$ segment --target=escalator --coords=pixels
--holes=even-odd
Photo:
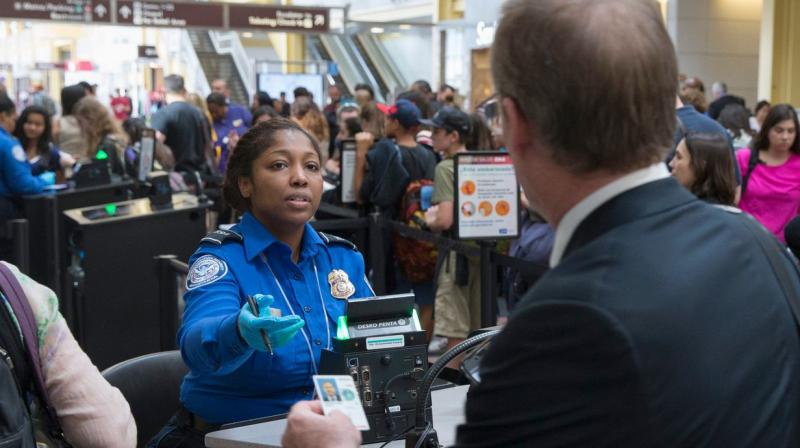
[[[250,99],[247,89],[239,71],[236,66],[233,57],[229,54],[221,54],[217,52],[208,31],[194,30],[187,30],[198,59],[205,75],[209,83],[216,79],[225,79],[231,93],[230,100],[235,103],[246,105],[250,104]]]
[[[408,84],[378,39],[373,34],[357,35],[329,35],[315,35],[308,38],[310,53],[322,59],[334,61],[338,67],[338,72],[334,79],[340,85],[344,86],[346,91],[353,92],[355,85],[364,82],[374,87],[377,101],[384,102],[397,91],[405,89]]]

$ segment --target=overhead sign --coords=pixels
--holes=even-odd
[[[158,59],[158,54],[155,46],[151,46],[139,45],[138,48],[138,57],[146,59]]]
[[[223,13],[223,4],[208,4],[128,0],[118,0],[116,23],[121,24],[130,24],[140,26],[167,27],[193,27],[224,28]]]
[[[456,235],[458,239],[491,239],[514,238],[519,235],[519,188],[510,156],[506,153],[494,152],[465,152],[456,154],[454,187],[455,195]]]
[[[261,6],[229,5],[229,26],[233,28],[255,28],[273,31],[300,31],[327,32],[329,28],[329,10],[325,8],[304,8],[277,6],[271,7]]]
[[[259,29],[269,31],[340,33],[344,32],[345,10],[341,8],[279,6],[257,6],[207,2],[198,3],[187,0],[170,1],[166,0],[0,0],[0,17],[66,22],[110,24],[155,27],[170,27],[177,28],[192,27],[210,29]]]
[[[9,0],[11,7],[3,7],[0,16],[24,19],[87,23],[111,23],[111,15],[110,0]]]

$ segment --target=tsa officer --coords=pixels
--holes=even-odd
[[[178,339],[183,358],[190,369],[182,384],[180,397],[182,408],[149,446],[184,447],[202,446],[203,435],[222,424],[284,413],[297,401],[312,398],[314,390],[312,378],[319,368],[321,349],[331,349],[338,318],[343,315],[346,299],[375,296],[365,277],[363,257],[349,241],[314,231],[309,222],[319,205],[323,186],[320,151],[316,140],[295,123],[280,117],[253,127],[240,140],[229,161],[224,189],[225,200],[243,214],[241,222],[228,230],[219,230],[206,236],[192,258],[186,284],[185,309]],[[248,304],[248,296],[255,298],[259,312],[254,314]],[[262,332],[269,338],[271,349],[265,342]]]
[[[0,92],[0,238],[0,259],[7,259],[10,252],[10,246],[6,239],[5,224],[8,220],[18,218],[20,214],[16,201],[22,195],[41,193],[45,186],[53,184],[55,180],[55,174],[51,172],[45,173],[38,176],[33,176],[24,150],[17,139],[11,135],[15,127],[17,117],[15,105],[5,92]]]

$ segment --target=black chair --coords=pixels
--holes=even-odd
[[[101,373],[109,383],[120,390],[128,402],[137,425],[138,442],[137,446],[144,446],[179,408],[179,390],[183,378],[189,370],[182,360],[179,350],[148,354],[121,362],[105,370]]]

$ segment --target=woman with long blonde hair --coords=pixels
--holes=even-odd
[[[314,136],[319,144],[323,159],[323,166],[329,155],[329,125],[325,117],[315,103],[309,97],[300,97],[295,100],[291,107],[291,119]]]
[[[78,101],[73,111],[84,139],[85,145],[81,155],[92,160],[108,159],[112,172],[123,176],[125,172],[122,156],[128,141],[128,138],[117,121],[113,117],[108,109],[94,97],[88,96]]]

